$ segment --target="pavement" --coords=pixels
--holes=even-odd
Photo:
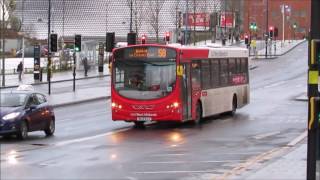
[[[241,169],[240,173],[235,173],[230,179],[274,179],[306,179],[306,171],[307,141],[306,143],[307,134],[305,133],[293,144],[289,144],[286,146],[275,150],[269,154],[267,154],[263,157],[254,157],[250,162],[246,162],[243,169]],[[93,69],[88,73],[88,77],[84,77],[82,71],[77,71],[77,81],[90,81],[90,79],[94,79],[99,82],[106,83],[106,86],[92,87],[87,87],[83,89],[77,89],[74,93],[71,89],[65,92],[52,92],[49,96],[43,87],[46,83],[35,83],[33,79],[33,75],[24,75],[22,82],[18,82],[17,75],[6,76],[7,80],[7,87],[2,87],[0,90],[11,89],[16,87],[20,84],[34,84],[35,89],[41,91],[47,95],[51,104],[55,107],[60,107],[68,105],[81,103],[98,100],[109,99],[110,97],[110,88],[106,88],[110,85],[110,78],[108,68],[104,67],[104,73],[100,74],[98,73],[97,69]],[[59,73],[54,73],[52,80],[53,86],[58,86],[60,82],[65,82],[72,81],[72,72],[61,72]],[[279,55],[283,55],[289,52],[294,48],[305,41],[296,41],[282,48]],[[266,58],[252,58],[250,64],[250,69],[258,68],[259,61]],[[295,100],[306,100],[306,93],[302,92],[300,96]],[[320,180],[319,173],[320,170],[318,170],[317,180]],[[264,50],[260,49],[258,53],[261,54]],[[277,46],[281,46],[280,42]],[[236,46],[244,46],[239,44]],[[319,167],[320,165],[318,161]]]

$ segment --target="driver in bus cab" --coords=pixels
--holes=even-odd
[[[142,88],[143,82],[143,80],[141,76],[137,74],[133,75],[133,76],[129,81],[129,83],[132,87],[137,88]]]

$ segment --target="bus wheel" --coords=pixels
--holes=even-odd
[[[237,106],[237,99],[235,95],[233,98],[232,105],[232,109],[229,113],[229,115],[234,116],[236,112]]]
[[[144,122],[142,121],[134,121],[134,125],[135,123],[134,128],[140,129],[144,129],[145,127]]]
[[[200,103],[197,103],[196,108],[196,117],[194,121],[192,122],[196,125],[197,125],[201,123],[202,115],[202,111]]]

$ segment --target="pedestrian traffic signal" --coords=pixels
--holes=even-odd
[[[273,32],[274,37],[278,37],[278,28],[276,27],[274,27],[274,34]]]
[[[168,32],[166,32],[165,37],[165,41],[168,42],[170,41],[170,33]]]
[[[81,35],[75,35],[75,51],[77,52],[81,52]]]
[[[107,33],[106,36],[106,51],[108,52],[112,52],[113,48],[114,50],[115,40],[115,33],[113,32],[111,33]]]
[[[128,45],[135,45],[136,43],[136,33],[132,32],[131,32],[127,34],[127,41]]]
[[[57,52],[57,47],[58,49],[57,45],[58,41],[57,43],[57,34],[50,34],[50,48],[51,52]]]
[[[269,37],[272,38],[274,34],[274,28],[275,27],[271,26],[269,28]]]
[[[248,35],[245,35],[245,44],[248,45],[249,43],[249,39]]]
[[[142,35],[141,40],[141,44],[145,44],[146,42],[146,36],[144,35]]]
[[[314,40],[310,43],[312,43],[311,46],[311,64],[320,64],[320,41],[318,40]]]

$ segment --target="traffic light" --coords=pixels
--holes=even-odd
[[[250,25],[249,29],[253,31],[257,31],[257,26],[255,22],[251,22],[253,23],[250,23]]]
[[[136,43],[136,33],[132,32],[131,32],[127,34],[127,41],[128,45],[135,45]]]
[[[81,35],[75,35],[75,51],[77,52],[81,52]]]
[[[295,22],[293,25],[294,30],[295,29],[297,28],[297,24]]]
[[[146,42],[146,36],[144,35],[142,35],[141,40],[141,44],[145,44]]]
[[[50,48],[51,52],[57,52],[57,42],[58,44],[57,39],[57,34],[50,34]]]
[[[312,41],[311,50],[311,63],[314,64],[320,64],[320,41],[318,40],[314,40]]]
[[[106,51],[108,52],[112,52],[113,48],[114,50],[115,40],[115,33],[113,32],[111,33],[107,33],[106,36]]]
[[[166,32],[165,37],[165,41],[168,42],[170,41],[170,33],[168,32]]]
[[[269,28],[269,37],[272,38],[274,34],[274,28],[275,27],[271,26]]]
[[[248,35],[245,35],[245,44],[248,45],[249,45],[249,39]]]
[[[274,35],[273,33],[274,37],[278,37],[278,28],[276,27],[274,27]]]

